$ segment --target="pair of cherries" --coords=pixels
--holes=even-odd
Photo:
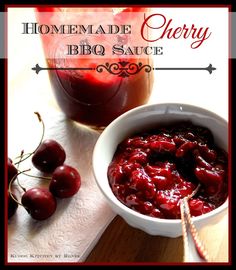
[[[26,191],[25,188],[21,199],[21,203],[18,202],[16,197],[11,190],[11,183],[23,172],[18,172],[11,159],[8,158],[8,179],[9,183],[8,206],[8,219],[15,214],[19,204],[23,206],[34,219],[39,220],[44,220],[50,217],[55,212],[57,205],[56,197],[59,198],[68,198],[74,195],[79,191],[81,184],[81,178],[79,172],[74,168],[68,165],[64,164],[66,157],[66,153],[62,146],[57,141],[48,139],[47,140],[41,141],[39,145],[32,154],[32,162],[35,168],[44,173],[51,174],[50,181],[48,189],[39,187],[32,188]]]

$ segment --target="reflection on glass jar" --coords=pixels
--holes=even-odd
[[[70,118],[78,122],[97,129],[106,127],[112,120],[128,110],[147,102],[151,93],[153,81],[153,73],[151,70],[152,65],[150,57],[132,56],[123,56],[115,55],[110,58],[106,56],[100,57],[95,56],[91,57],[62,57],[67,44],[73,44],[72,40],[74,36],[64,36],[57,40],[50,43],[50,37],[42,36],[43,46],[51,53],[46,55],[48,68],[59,68],[54,70],[49,70],[49,74],[53,90],[58,103],[63,112]],[[125,44],[127,41],[127,35],[117,35],[118,41]],[[101,43],[95,40],[104,39],[101,34],[94,39],[97,44]],[[119,20],[124,20],[125,16],[118,13],[120,17]],[[88,68],[88,70],[80,70],[79,68]],[[47,16],[43,15],[44,23]],[[110,46],[113,42],[108,39]],[[38,14],[38,19],[40,22],[40,17]],[[48,16],[48,20],[52,17]]]

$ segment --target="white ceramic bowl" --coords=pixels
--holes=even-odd
[[[143,131],[154,124],[170,123],[175,121],[184,120],[189,120],[194,124],[208,127],[213,133],[216,144],[228,152],[228,125],[226,121],[217,115],[205,109],[190,105],[169,103],[167,104],[157,104],[140,106],[125,113],[116,119],[108,126],[105,129],[100,136],[95,146],[93,154],[93,170],[97,184],[109,203],[114,212],[121,216],[129,225],[142,230],[152,235],[157,235],[171,237],[177,237],[182,235],[181,220],[161,219],[147,216],[139,213],[129,208],[120,202],[115,196],[110,188],[107,176],[107,170],[119,143],[133,133]],[[219,221],[228,209],[228,199],[224,204],[209,213],[193,218],[195,226],[199,229],[205,225],[209,224],[213,224]]]

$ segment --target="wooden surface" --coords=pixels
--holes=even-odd
[[[129,262],[138,263],[181,263],[183,260],[183,246],[182,237],[175,238],[171,238],[149,235],[142,231],[131,227],[120,217],[116,216],[104,233],[95,247],[87,258],[86,262],[123,263]],[[228,232],[227,227],[228,216],[226,215],[219,223],[205,228],[200,232],[200,236],[204,241],[206,247],[214,262],[228,262]]]

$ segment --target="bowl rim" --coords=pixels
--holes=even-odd
[[[98,150],[101,146],[101,142],[106,135],[108,133],[123,119],[127,117],[131,116],[135,113],[141,112],[147,108],[148,109],[156,108],[160,106],[173,106],[184,107],[190,109],[194,109],[193,113],[197,113],[198,110],[199,113],[206,114],[222,122],[228,126],[228,121],[222,117],[215,113],[209,110],[202,107],[185,103],[168,103],[164,102],[162,103],[147,104],[136,107],[124,113],[115,119],[103,130],[98,139],[94,147],[92,158],[92,168],[95,180],[100,190],[107,199],[114,207],[118,207],[124,212],[136,218],[142,219],[150,222],[168,224],[180,224],[182,219],[166,219],[148,216],[140,213],[130,208],[125,205],[113,194],[111,189],[111,197],[104,191],[100,183],[99,177],[97,176],[96,167],[96,161],[98,154]],[[228,205],[229,195],[223,204],[211,211],[205,214],[199,215],[201,216],[192,217],[193,222],[199,222],[215,216],[227,209]]]

